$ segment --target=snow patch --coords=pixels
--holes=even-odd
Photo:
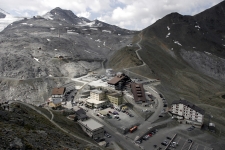
[[[102,30],[102,32],[111,33],[111,31],[109,30]]]
[[[94,40],[97,42],[101,42],[99,38],[98,40]]]
[[[211,53],[205,51],[203,52],[209,55],[211,55]]]
[[[167,26],[167,29],[170,30],[170,28],[171,27]]]
[[[75,30],[67,30],[67,33],[72,34],[80,34],[76,32],[75,31]]]
[[[39,59],[38,59],[34,57],[34,59],[38,62],[40,62]]]
[[[182,46],[178,41],[174,41],[175,44]]]
[[[96,28],[89,28],[92,30],[99,30]]]
[[[85,51],[88,53],[92,53],[90,51],[84,50]]]
[[[42,16],[44,18],[48,20],[53,20],[52,16],[54,16],[49,12],[46,13],[46,14]]]
[[[169,32],[166,36],[167,39],[170,35],[170,34]]]

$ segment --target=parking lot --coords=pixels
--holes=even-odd
[[[150,136],[147,136],[147,139],[143,139],[142,137],[142,143],[138,144],[139,145],[145,149],[151,149],[155,150],[160,149],[165,150],[163,149],[172,150],[213,150],[207,144],[207,143],[204,144],[197,141],[195,139],[186,137],[179,133],[185,132],[189,132],[191,131],[187,131],[187,130],[189,126],[185,125],[181,125],[174,128],[171,128],[171,130],[167,128],[158,129],[157,132],[156,132]],[[195,132],[200,129],[194,129],[192,132]]]
[[[127,112],[132,116],[130,116],[127,114],[117,110],[109,108],[105,108],[107,109],[102,110],[106,112],[112,112],[110,113],[109,113],[111,117],[104,116],[104,120],[106,120],[113,126],[119,128],[123,127],[128,128],[133,125],[136,124],[143,122],[144,120],[135,114],[135,112],[131,110],[127,110]],[[114,115],[113,112],[117,112],[118,114],[119,115]],[[115,116],[118,116],[119,118],[120,119],[116,119]]]

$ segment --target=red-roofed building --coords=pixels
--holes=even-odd
[[[143,89],[143,84],[139,84],[132,82],[134,83],[129,84],[131,85],[131,91],[133,94],[134,99],[136,103],[142,103],[146,102],[146,98],[144,88]]]

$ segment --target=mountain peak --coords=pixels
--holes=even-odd
[[[6,14],[10,14],[6,12],[0,8],[0,18],[5,18],[6,16]]]

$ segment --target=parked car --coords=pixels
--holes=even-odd
[[[120,114],[116,111],[114,111],[113,113],[114,115],[118,115]]]
[[[192,143],[192,140],[190,139],[188,139],[188,143]]]
[[[146,135],[141,139],[146,140],[150,137],[150,136],[148,134]]]
[[[167,144],[163,142],[161,144],[165,146],[167,146]]]
[[[170,140],[171,140],[171,138],[167,136],[167,139]]]
[[[142,140],[136,140],[135,143],[141,144],[142,142]]]

